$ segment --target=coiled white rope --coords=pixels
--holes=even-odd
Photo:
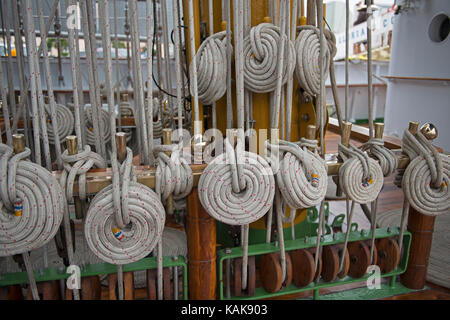
[[[294,73],[295,63],[295,50],[294,45],[285,34],[280,42],[280,28],[270,23],[263,23],[250,29],[250,35],[244,39],[244,78],[245,88],[253,92],[261,93],[274,91],[277,87],[278,71],[278,67],[279,63],[283,63],[282,68],[282,85],[286,84],[290,74]],[[285,49],[282,57],[279,57],[279,43],[282,43]]]
[[[284,199],[291,209],[296,209],[307,208],[318,205],[324,198],[326,194],[327,184],[327,171],[326,162],[318,155],[317,151],[314,153],[308,150],[307,146],[313,146],[317,149],[317,141],[302,139],[299,145],[285,141],[280,140],[278,147],[282,154],[280,154],[281,161],[278,171],[272,166],[276,176],[279,189]],[[270,149],[273,147],[270,143],[266,142],[266,146]]]
[[[0,170],[1,174],[0,187],[1,205],[0,218],[0,256],[7,256],[24,253],[43,246],[54,237],[62,221],[65,204],[65,199],[63,191],[57,181],[50,172],[35,163],[23,160],[32,153],[27,147],[24,152],[13,156],[13,149],[0,143]],[[19,200],[22,204],[22,210],[15,209],[14,203]]]
[[[169,195],[173,194],[173,199],[176,200],[184,198],[191,192],[193,184],[193,177],[192,170],[186,160],[180,155],[182,144],[176,145],[159,145],[154,148],[154,152],[157,157],[157,167],[155,175],[156,179],[155,184],[155,190],[158,196],[160,196],[162,201],[164,202],[168,199]],[[171,152],[170,158],[165,152],[169,151]]]
[[[404,173],[402,184],[405,196],[411,206],[418,211],[426,215],[434,216],[450,212],[450,191],[448,186],[450,182],[450,161],[448,155],[439,154],[430,141],[429,142],[419,130],[415,137],[409,130],[405,130],[403,137],[403,143],[402,148],[405,153],[407,153],[410,159],[410,163],[407,167]]]
[[[324,61],[320,63],[320,40],[319,28],[312,26],[301,26],[297,28],[300,32],[295,42],[296,62],[295,72],[296,78],[301,88],[303,88],[309,95],[314,97],[318,95],[320,91],[320,72],[322,71],[323,79],[325,82],[330,62],[330,53],[328,45],[324,49]],[[325,36],[322,41],[326,41]]]
[[[67,150],[63,151],[62,158],[64,165],[64,170],[60,177],[60,185],[62,186],[66,196],[67,201],[72,201],[73,197],[73,185],[78,175],[78,194],[81,200],[86,200],[86,174],[94,165],[98,168],[106,168],[106,162],[99,154],[92,152],[90,146],[86,145],[84,151],[78,153],[74,155],[69,155]]]
[[[85,120],[86,128],[85,132],[86,134],[86,142],[88,145],[95,146],[95,139],[94,125],[92,106],[87,106],[85,109],[86,122]],[[101,121],[103,125],[101,126],[103,130],[102,139],[102,144],[107,144],[111,139],[111,131],[109,126],[110,124],[109,119],[109,115],[107,111],[101,108]],[[100,152],[97,149],[96,152]]]
[[[198,97],[201,102],[207,105],[210,105],[221,98],[225,93],[227,88],[226,84],[227,76],[226,56],[227,46],[226,31],[222,31],[208,37],[200,46],[195,57],[197,70],[194,70],[192,62],[191,63],[191,67],[189,68],[191,81],[193,81],[193,73],[196,72],[198,79]],[[193,94],[193,87],[191,87],[191,94]]]
[[[58,125],[57,130],[58,128],[58,136],[61,143],[65,141],[65,138],[73,132],[74,128],[74,117],[70,109],[60,104],[56,104],[56,117]],[[45,111],[47,115],[47,128],[49,143],[54,145],[56,141],[54,131],[54,129],[50,115],[51,114],[50,105],[45,105]]]
[[[84,230],[88,246],[97,257],[111,264],[122,265],[139,260],[147,256],[155,247],[161,237],[165,221],[164,208],[155,192],[146,186],[136,182],[136,177],[132,172],[132,154],[131,149],[127,148],[127,155],[126,159],[119,168],[115,154],[111,154],[111,159],[113,174],[113,184],[105,188],[94,197],[87,213]]]
[[[339,184],[342,189],[349,198],[349,199],[361,204],[365,204],[374,201],[377,197],[383,186],[383,172],[377,161],[368,157],[367,153],[361,151],[352,145],[346,147],[340,142],[338,146],[340,156],[344,162],[339,171]]]
[[[243,164],[243,170],[240,177],[245,183],[245,189],[237,193],[235,188],[239,186],[234,183],[233,175],[237,176],[237,169],[233,169],[233,164],[236,165],[236,159],[235,152],[227,138],[225,139],[226,153],[223,153],[210,162],[200,177],[198,187],[200,200],[204,208],[213,218],[230,225],[242,225],[251,223],[259,219],[265,215],[272,205],[275,191],[275,180],[273,176],[273,172],[266,160],[258,155],[245,151],[239,159]]]
[[[368,151],[369,154],[378,159],[384,175],[386,177],[394,173],[398,166],[398,160],[396,155],[389,149],[385,147],[383,139],[372,138],[361,147],[361,151]]]

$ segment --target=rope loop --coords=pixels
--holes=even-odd
[[[295,42],[296,61],[295,74],[301,88],[302,88],[311,96],[315,97],[319,94],[320,88],[320,73],[321,71],[325,82],[327,75],[331,59],[330,48],[330,41],[328,41],[328,45],[323,47],[327,49],[325,51],[323,63],[320,63],[320,32],[318,28],[313,26],[301,26],[297,28],[300,32]],[[332,32],[324,34],[322,41],[327,41],[327,37],[332,37]],[[319,68],[322,64],[323,69]]]
[[[69,155],[66,149],[61,156],[64,166],[64,170],[60,178],[60,183],[69,202],[73,200],[73,187],[76,177],[79,177],[78,183],[79,185],[78,192],[81,200],[86,200],[86,174],[94,165],[98,168],[106,168],[106,161],[98,154],[92,151],[89,145],[86,145],[84,150],[74,155]]]
[[[423,214],[434,216],[449,212],[450,208],[450,191],[448,186],[450,182],[450,161],[448,155],[439,154],[432,144],[419,130],[415,137],[409,130],[405,130],[403,137],[403,141],[402,150],[407,153],[410,159],[410,163],[404,172],[402,182],[402,186],[406,198],[412,207]]]
[[[191,192],[193,185],[193,174],[188,162],[180,154],[182,145],[178,144],[174,144],[172,145],[159,145],[154,148],[154,152],[157,157],[157,161],[158,163],[155,176],[156,176],[155,189],[158,196],[165,202],[168,198],[170,194],[173,194],[173,198],[176,200],[184,198]],[[170,158],[165,152],[171,152]]]
[[[280,40],[280,28],[270,23],[263,23],[250,29],[250,34],[244,40],[244,78],[245,88],[253,92],[262,93],[272,92],[276,89],[278,76],[277,74],[278,64],[282,62],[282,86],[286,83],[290,75],[294,72],[295,64],[295,50],[293,42],[285,35]],[[279,57],[279,45],[285,46],[284,57]]]
[[[344,163],[339,170],[339,183],[345,193],[349,198],[349,199],[361,204],[365,204],[374,201],[377,197],[383,186],[383,172],[377,161],[369,157],[366,152],[364,152],[352,145],[346,147],[339,142],[338,148],[339,156],[343,159]]]
[[[0,206],[0,256],[7,256],[24,253],[43,246],[54,237],[61,223],[66,203],[64,194],[55,177],[44,168],[25,159],[32,153],[27,147],[24,152],[13,155],[13,148],[0,143],[0,195],[1,199]]]
[[[163,205],[154,191],[144,185],[136,182],[136,176],[132,163],[132,152],[128,147],[126,161],[119,165],[116,154],[111,155],[111,162],[113,174],[113,183],[97,194],[91,202],[86,218],[84,230],[88,246],[96,256],[102,260],[112,264],[121,265],[137,261],[147,256],[161,239],[165,221],[165,213]]]
[[[325,161],[316,153],[309,151],[305,145],[301,147],[297,144],[286,141],[280,140],[277,146],[280,150],[279,159],[280,159],[279,168],[274,168],[273,158],[271,165],[273,170],[276,174],[277,184],[283,198],[292,209],[308,208],[320,204],[325,197],[327,186],[327,169]],[[273,151],[274,145],[266,141],[266,148]],[[309,144],[317,148],[317,143],[313,144],[311,139]]]
[[[273,172],[268,162],[262,157],[256,154],[245,151],[240,152],[238,147],[236,153],[227,138],[225,141],[225,145],[227,152],[221,154],[208,164],[201,176],[198,185],[200,201],[207,212],[214,218],[222,222],[232,225],[243,225],[251,223],[263,217],[269,210],[272,206],[275,192],[275,181],[273,176]],[[238,164],[242,166],[242,171],[238,176],[237,171]],[[235,182],[242,179],[243,183]],[[245,188],[241,189],[242,184]]]
[[[221,98],[226,93],[227,66],[226,62],[227,58],[226,54],[227,50],[226,31],[223,31],[210,36],[202,42],[195,56],[198,80],[198,96],[200,101],[206,105],[210,105]],[[193,74],[194,70],[191,63],[190,73],[191,81],[189,82],[193,83]],[[191,87],[191,95],[194,95],[192,85]]]
[[[367,151],[370,155],[379,160],[379,163],[382,169],[384,177],[388,176],[395,172],[398,166],[398,160],[395,154],[389,149],[384,146],[384,139],[379,139],[373,138],[361,146],[361,151]]]

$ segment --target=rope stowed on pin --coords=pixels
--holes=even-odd
[[[320,64],[320,33],[318,28],[313,26],[301,26],[297,28],[300,32],[295,42],[296,61],[295,74],[296,78],[299,83],[300,87],[304,89],[309,95],[314,97],[318,95],[320,90],[320,72],[322,72],[323,78],[325,81],[328,72],[330,61],[330,49],[329,45],[324,47],[325,48],[324,61]],[[327,41],[324,35],[322,41]],[[320,67],[322,64],[323,68]]]
[[[295,64],[295,50],[293,42],[288,39],[286,35],[280,40],[280,28],[270,23],[263,23],[252,28],[249,35],[244,40],[244,78],[245,88],[253,92],[262,93],[272,92],[276,89],[278,76],[277,74],[278,64],[283,62],[282,81],[282,86],[286,83],[290,75],[294,72]],[[279,57],[279,48],[280,42],[285,48],[283,57]]]
[[[44,168],[30,161],[23,160],[32,153],[27,147],[24,152],[13,155],[13,148],[0,143],[0,194],[1,198],[0,207],[0,257],[24,253],[43,246],[53,239],[62,222],[66,201],[63,191],[54,176]]]
[[[173,197],[176,200],[184,198],[191,192],[193,184],[193,173],[187,161],[180,155],[181,149],[181,145],[172,144],[174,145],[159,145],[154,148],[154,152],[157,157],[157,163],[155,189],[156,193],[159,195],[164,203],[171,193]],[[171,151],[171,156],[169,157],[165,152]]]
[[[398,166],[398,160],[396,155],[389,149],[384,146],[384,140],[380,139],[372,138],[361,147],[361,151],[368,151],[368,153],[374,157],[379,160],[379,163],[382,169],[384,177],[388,176],[395,172]]]
[[[275,182],[272,169],[266,160],[257,154],[251,153],[245,151],[237,158],[236,153],[229,141],[225,139],[226,152],[218,156],[212,161],[208,165],[200,177],[198,187],[200,200],[204,208],[211,216],[220,221],[232,225],[243,225],[251,223],[259,219],[266,214],[271,207],[273,202],[275,190]],[[242,172],[238,174],[236,166],[237,161],[242,162]],[[239,179],[245,183],[245,189],[240,188],[238,183],[235,182]]]
[[[343,159],[344,163],[339,170],[339,183],[346,195],[352,200],[360,204],[365,204],[376,200],[383,186],[383,172],[377,161],[368,157],[367,153],[363,152],[354,146],[345,147],[342,143],[339,143],[338,148],[339,156]]]
[[[226,84],[227,74],[226,54],[227,48],[226,31],[222,31],[208,37],[200,46],[195,56],[197,70],[194,70],[191,66],[190,70],[191,84],[193,81],[193,72],[197,72],[198,80],[198,97],[201,102],[207,105],[209,105],[218,100],[225,94],[227,88]],[[191,94],[193,95],[193,89],[191,85]]]
[[[276,176],[279,189],[286,203],[293,209],[309,208],[320,204],[326,195],[327,183],[327,168],[326,163],[319,155],[317,151],[317,140],[309,140],[302,138],[300,146],[294,143],[280,140],[278,146],[280,153],[280,158],[279,169],[272,163],[272,168]],[[270,150],[274,150],[274,146],[267,141],[266,145]],[[311,152],[306,148],[311,146],[315,148],[316,152]]]
[[[58,126],[58,132],[60,143],[64,142],[66,137],[73,133],[74,126],[74,118],[73,114],[70,109],[65,106],[60,104],[56,104],[56,114]],[[55,135],[51,121],[51,116],[50,118],[51,112],[50,105],[45,105],[45,110],[47,117],[47,131],[48,135],[49,143],[53,145],[55,144]]]
[[[69,155],[67,150],[64,151],[61,157],[63,162],[64,168],[60,178],[60,185],[62,186],[66,196],[67,201],[72,201],[73,197],[73,187],[76,177],[79,176],[78,181],[79,185],[78,189],[78,193],[81,200],[86,200],[86,174],[94,165],[98,168],[106,168],[106,162],[99,154],[92,152],[90,146],[86,145],[84,151],[81,152],[74,155]]]
[[[97,194],[92,201],[88,210],[84,230],[88,246],[96,256],[104,261],[112,264],[121,265],[137,261],[147,256],[161,239],[165,221],[165,213],[164,208],[155,192],[146,186],[136,182],[136,177],[133,172],[132,161],[132,150],[127,147],[127,158],[119,167],[116,154],[111,154],[111,161],[113,173],[113,183]]]
[[[443,154],[439,154],[430,141],[429,142],[419,130],[415,136],[408,130],[404,131],[402,149],[408,155],[411,160],[404,173],[402,182],[402,186],[405,196],[412,207],[423,214],[433,216],[439,215],[450,211],[450,192],[449,188],[450,178],[450,161],[448,156]]]
[[[84,113],[86,118],[86,128],[85,132],[86,136],[86,143],[91,146],[95,146],[95,135],[93,129],[93,121],[92,106],[87,106]],[[102,129],[103,127],[103,133],[101,139],[102,143],[107,144],[111,139],[110,121],[108,112],[101,108],[101,119],[98,120],[103,122]],[[98,152],[100,150],[95,150]]]

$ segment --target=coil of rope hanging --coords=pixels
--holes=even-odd
[[[156,176],[155,189],[157,195],[161,197],[162,201],[165,202],[168,198],[172,193],[174,200],[176,200],[184,198],[191,192],[193,184],[193,177],[192,170],[186,160],[180,154],[182,150],[181,149],[182,144],[174,144],[172,145],[163,145],[155,146],[154,150],[155,158],[157,158],[157,167],[155,175]],[[170,157],[164,152],[169,152],[171,153]]]
[[[201,102],[207,105],[210,105],[221,98],[225,93],[227,88],[226,83],[227,76],[226,53],[227,48],[226,30],[212,35],[203,41],[195,55],[197,71],[190,67],[190,72],[191,84],[192,82],[193,72],[196,72],[198,77],[198,97]],[[193,96],[193,89],[191,86],[191,93]]]
[[[317,151],[317,140],[309,140],[302,138],[299,145],[290,142],[279,140],[279,145],[277,146],[281,152],[279,169],[276,173],[273,166],[272,167],[276,176],[279,189],[286,203],[293,209],[307,208],[318,205],[324,198],[326,194],[327,184],[327,169],[325,161],[319,155]],[[267,140],[266,145],[270,150],[274,147]],[[316,149],[314,153],[308,150],[307,147],[312,147]]]
[[[86,134],[86,142],[88,145],[95,146],[95,136],[93,130],[93,121],[92,106],[87,106],[84,112],[86,119],[85,123],[86,125],[85,136]],[[102,116],[100,120],[103,124],[101,127],[103,128],[102,143],[107,144],[111,139],[111,133],[110,126],[109,115],[107,111],[101,108],[101,114]]]
[[[24,152],[13,155],[13,148],[0,143],[0,167],[1,175],[0,186],[1,206],[0,221],[0,256],[8,256],[27,252],[43,246],[53,238],[58,230],[62,221],[65,208],[65,196],[55,177],[44,168],[24,159],[32,153],[27,147]]]
[[[207,212],[215,219],[230,225],[242,225],[251,223],[259,219],[265,215],[272,205],[275,191],[275,182],[272,169],[266,160],[258,155],[244,151],[239,158],[236,158],[236,153],[229,141],[225,139],[226,152],[220,155],[210,162],[200,177],[198,186],[200,201]],[[243,171],[238,175],[236,167],[237,160],[241,162]],[[245,188],[240,190],[238,179],[245,183]]]
[[[368,157],[367,153],[363,152],[351,144],[347,147],[340,142],[338,143],[339,156],[343,159],[344,163],[339,171],[339,184],[349,199],[361,204],[369,203],[376,199],[383,185],[383,172],[377,161]]]
[[[64,142],[66,137],[73,133],[74,125],[74,118],[73,114],[70,109],[65,106],[60,104],[56,104],[56,114],[58,126],[58,132],[59,140],[62,144]],[[55,144],[55,136],[50,115],[51,114],[50,105],[46,104],[45,106],[45,110],[47,117],[47,128],[49,143],[53,145]]]
[[[64,170],[60,177],[60,184],[65,192],[67,201],[72,201],[73,197],[73,186],[78,175],[78,181],[79,185],[78,189],[78,193],[81,200],[86,200],[86,173],[94,166],[98,168],[106,168],[106,161],[99,155],[91,150],[90,146],[86,145],[83,151],[73,155],[69,155],[68,150],[65,150],[62,155],[62,158],[64,166]]]
[[[278,67],[278,63],[283,62],[282,79],[282,84],[286,83],[290,74],[294,73],[295,63],[295,49],[293,43],[285,34],[281,42],[280,39],[280,28],[270,23],[263,23],[252,28],[249,35],[244,40],[243,58],[244,68],[244,78],[245,88],[253,92],[262,93],[275,91],[277,84],[277,80],[278,76],[277,71]],[[279,48],[280,42],[285,48],[283,57],[279,57]]]
[[[448,186],[450,182],[450,161],[448,155],[439,154],[437,150],[421,131],[417,131],[416,135],[412,134],[409,130],[405,130],[402,141],[402,150],[410,157],[410,163],[405,170],[402,181],[402,186],[406,198],[412,207],[423,214],[434,216],[449,212],[450,208],[450,191]]]
[[[116,154],[111,154],[111,161],[113,173],[113,184],[105,188],[94,197],[87,213],[84,230],[88,246],[97,257],[108,263],[119,265],[130,263],[146,257],[155,247],[160,240],[163,231],[165,220],[164,208],[155,192],[144,185],[137,183],[132,166],[132,151],[128,147],[125,161],[119,166]]]
[[[327,45],[324,53],[324,59],[323,63],[320,63],[320,37],[319,28],[312,26],[301,26],[296,29],[300,31],[295,43],[296,60],[295,73],[296,78],[301,88],[303,88],[308,95],[315,97],[319,94],[320,88],[320,73],[321,69],[319,65],[323,65],[322,73],[324,81],[325,81],[330,62],[330,45]],[[324,35],[322,41],[327,41]]]

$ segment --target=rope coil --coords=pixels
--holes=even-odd
[[[184,198],[191,192],[193,185],[193,177],[192,170],[186,160],[180,156],[181,148],[182,145],[159,145],[154,148],[154,152],[157,157],[157,161],[158,163],[155,176],[156,176],[155,188],[157,195],[161,197],[162,201],[165,202],[171,193],[173,197],[176,200]],[[165,152],[169,151],[171,152],[170,158]]]
[[[384,177],[388,176],[395,172],[398,166],[398,160],[395,154],[389,149],[385,147],[383,139],[372,138],[362,146],[361,151],[368,151],[370,155],[374,157],[379,160],[379,163],[382,169]]]
[[[341,142],[338,146],[339,152],[339,156],[343,159],[344,163],[339,171],[339,184],[349,199],[361,204],[365,204],[376,200],[383,186],[383,172],[380,166],[376,160],[369,158],[366,152],[363,152],[354,146],[345,147]]]
[[[65,106],[60,104],[56,104],[57,109],[56,110],[56,114],[58,126],[58,134],[60,142],[64,142],[66,137],[72,133],[74,126],[74,117],[70,109]],[[53,145],[55,144],[55,136],[50,116],[51,112],[50,105],[45,105],[45,112],[47,116],[47,131],[48,135],[49,143]]]
[[[283,63],[282,78],[282,85],[286,84],[290,74],[294,73],[295,63],[295,50],[293,42],[288,39],[285,34],[280,40],[280,28],[270,23],[263,23],[252,28],[249,35],[244,40],[244,80],[245,88],[253,92],[262,93],[271,92],[276,89],[278,76],[277,71],[279,63]],[[285,46],[283,57],[279,57],[279,45]]]
[[[121,265],[137,261],[147,256],[155,247],[160,240],[163,231],[165,220],[164,208],[155,192],[144,185],[137,183],[132,166],[132,150],[127,147],[127,156],[125,161],[119,166],[116,159],[116,154],[111,154],[113,175],[113,184],[105,188],[93,198],[87,214],[84,230],[88,246],[97,257],[111,264]],[[124,237],[115,237],[120,232]]]
[[[86,128],[85,132],[86,138],[86,143],[92,146],[95,146],[95,134],[93,130],[93,117],[92,106],[87,106],[84,113],[86,118]],[[103,128],[102,140],[102,144],[107,144],[111,139],[110,121],[108,112],[101,108],[101,119],[98,120],[102,122],[101,128]],[[98,150],[95,151],[99,152]]]
[[[320,36],[319,29],[313,26],[302,26],[297,28],[300,32],[295,42],[296,61],[295,74],[297,80],[300,86],[311,96],[317,96],[320,91],[320,72],[322,71],[323,80],[326,80],[327,72],[329,68],[330,60],[330,44],[325,47],[324,60],[321,64],[320,61]],[[322,39],[323,42],[327,41],[324,35]],[[321,65],[323,66],[321,71]]]
[[[213,160],[206,168],[200,177],[198,187],[200,200],[204,208],[211,216],[220,221],[232,225],[243,225],[251,223],[259,219],[266,214],[271,207],[273,202],[275,190],[275,181],[271,167],[265,159],[256,154],[244,151],[238,159],[242,164],[242,171],[238,176],[237,169],[232,169],[233,163],[236,164],[236,154],[229,141],[225,139],[226,148],[227,152],[220,155]],[[239,180],[243,181],[245,189],[240,189],[240,192],[236,192],[233,180],[233,176],[239,177]]]
[[[43,246],[49,242],[55,235],[59,228],[63,218],[66,202],[63,191],[54,176],[44,168],[24,159],[32,153],[27,147],[24,152],[13,156],[13,149],[0,143],[0,170],[1,174],[0,187],[0,256],[7,256],[24,253]],[[14,204],[17,199],[21,200],[22,206],[20,215],[14,215]]]
[[[281,161],[278,170],[272,165],[276,177],[278,186],[283,198],[292,209],[296,209],[307,208],[318,205],[324,198],[326,194],[327,184],[327,172],[326,163],[318,154],[316,150],[315,154],[307,149],[309,145],[317,148],[317,140],[312,140],[302,139],[299,145],[285,141],[279,141],[278,149],[284,154],[280,154]],[[267,141],[266,146],[271,150],[275,147]]]
[[[412,207],[423,214],[434,216],[449,212],[450,208],[450,191],[448,186],[450,182],[450,161],[448,155],[439,154],[430,141],[429,142],[419,130],[415,137],[409,130],[405,130],[403,137],[403,143],[402,148],[405,153],[407,153],[411,161],[404,173],[402,181],[402,186],[406,198]]]
[[[206,105],[210,105],[221,98],[225,94],[227,86],[226,85],[227,74],[226,55],[227,48],[226,31],[222,31],[208,37],[200,46],[195,56],[197,70],[194,70],[191,66],[190,71],[191,84],[193,81],[193,72],[196,72],[198,77],[198,97],[200,101]],[[193,96],[193,89],[191,86],[191,93]]]

